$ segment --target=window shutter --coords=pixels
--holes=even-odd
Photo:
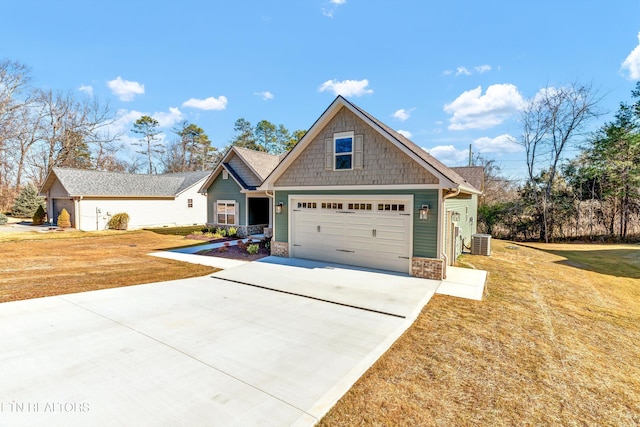
[[[239,203],[238,201],[234,201],[235,214],[234,217],[234,224],[232,225],[238,225],[240,224],[239,217]]]
[[[355,135],[354,154],[354,169],[363,169],[363,135]]]
[[[333,170],[333,138],[326,138],[325,141],[325,170]]]

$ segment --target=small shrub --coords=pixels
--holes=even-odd
[[[63,228],[67,228],[71,227],[70,216],[70,215],[67,210],[63,208],[59,215],[57,219],[57,226]]]
[[[227,236],[227,232],[226,229],[222,228],[217,228],[215,232],[215,233],[220,235],[221,237],[225,237]]]
[[[229,227],[229,229],[227,231],[228,236],[231,237],[236,237],[237,233],[237,228],[235,227]]]
[[[44,223],[44,218],[45,220],[46,214],[44,208],[40,204],[37,209],[32,218],[32,221],[33,225],[40,225]]]
[[[6,215],[2,213],[0,213],[0,225],[3,225],[7,223],[8,221],[8,219]]]
[[[110,219],[108,223],[108,228],[118,230],[126,230],[128,226],[129,219],[129,215],[126,213],[115,213]]]
[[[223,246],[218,248],[218,252],[226,252],[228,251],[230,246],[229,242],[225,242]]]
[[[204,233],[201,231],[194,231],[190,233],[190,235],[195,236],[202,236]]]
[[[259,245],[257,244],[249,244],[246,249],[248,254],[253,255],[257,254],[259,250]]]
[[[270,246],[271,242],[270,241],[266,241],[264,244],[265,249],[270,253]]]

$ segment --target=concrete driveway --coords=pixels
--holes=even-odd
[[[269,258],[262,262],[245,263],[205,277],[0,304],[0,426],[133,426],[313,426],[389,346],[406,330],[437,288],[439,282],[304,261]]]

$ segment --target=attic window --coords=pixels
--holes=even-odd
[[[333,138],[334,146],[334,170],[349,170],[353,169],[354,139],[354,132],[341,132],[334,134]]]
[[[189,208],[193,208],[193,199],[187,199],[187,207]]]
[[[229,176],[228,172],[227,170],[223,170],[222,173],[222,178],[223,180],[227,180]]]

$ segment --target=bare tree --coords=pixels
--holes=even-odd
[[[552,190],[561,161],[565,158],[567,149],[573,144],[589,119],[597,116],[596,106],[599,100],[594,97],[591,87],[573,83],[567,86],[558,88],[547,87],[542,90],[531,100],[527,104],[522,113],[523,134],[521,143],[525,148],[529,183],[532,187],[537,208],[541,218],[541,237],[548,243],[553,231],[553,221],[549,214],[553,203],[552,196]]]
[[[11,151],[8,145],[8,141],[15,130],[15,121],[17,112],[22,108],[30,90],[30,80],[29,69],[24,65],[15,61],[3,60],[0,63],[0,204],[3,210],[13,201],[11,200],[16,193],[11,182],[15,174],[11,156]]]

